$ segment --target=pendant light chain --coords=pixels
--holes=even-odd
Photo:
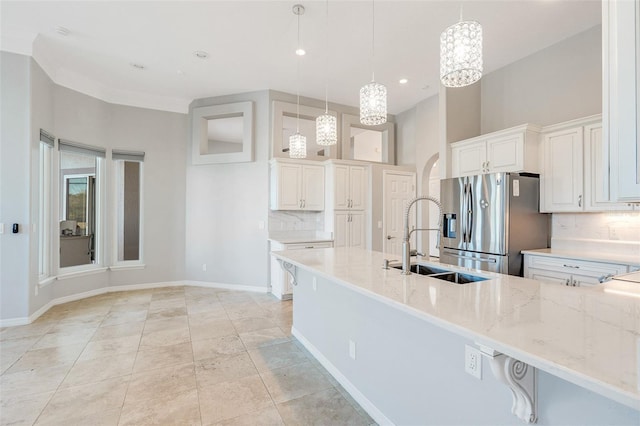
[[[304,13],[305,9],[302,5],[298,4],[293,7],[293,13],[297,15],[297,40],[296,55],[298,56],[296,59],[296,133],[289,137],[289,157],[299,159],[306,158],[307,154],[306,143],[306,137],[300,134],[299,122],[300,110],[300,58],[298,57],[302,56],[300,44],[300,16]]]
[[[326,50],[325,61],[325,114],[328,114],[328,84],[329,76],[328,78],[329,70],[329,13],[328,0],[326,0],[325,3],[326,24],[325,45]]]
[[[375,81],[375,0],[372,0],[372,54],[371,58],[372,77],[372,81]]]
[[[360,123],[369,126],[380,125],[387,122],[387,90],[385,85],[375,82],[375,0],[372,0],[372,31],[371,58],[372,78],[371,82],[367,84],[360,89]]]
[[[299,133],[299,106],[300,100],[299,91],[300,69],[300,60],[299,55],[296,59],[296,95],[297,99],[296,106],[296,132]],[[300,49],[300,13],[297,16],[297,48]]]

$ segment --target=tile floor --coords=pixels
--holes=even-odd
[[[0,425],[143,425],[147,424],[178,425],[367,425],[375,423],[312,356],[291,335],[292,303],[279,301],[270,295],[194,287],[169,287],[150,290],[111,293],[53,307],[33,324],[0,329]]]

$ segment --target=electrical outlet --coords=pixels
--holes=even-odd
[[[356,345],[354,341],[350,340],[349,343],[349,355],[354,361],[356,358]]]
[[[317,289],[317,280],[315,276],[312,279],[312,287],[315,292]]]
[[[206,264],[202,264],[202,271],[205,271],[206,273],[207,269],[207,264],[205,263]]]
[[[480,350],[475,347],[469,345],[465,345],[465,371],[475,377],[481,380],[482,378],[482,356]]]

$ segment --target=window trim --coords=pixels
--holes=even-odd
[[[53,214],[53,197],[54,193],[52,184],[53,180],[55,141],[55,137],[40,129],[40,139],[38,147],[38,234],[37,238],[38,244],[38,280],[39,284],[52,280],[53,262],[52,258],[53,248],[53,225],[54,221]]]
[[[112,197],[113,202],[110,211],[112,215],[111,227],[113,231],[111,238],[111,270],[141,269],[145,267],[144,258],[144,163],[145,152],[117,150],[112,150],[112,174],[111,181],[112,189]],[[139,177],[139,255],[137,260],[118,260],[119,227],[120,209],[121,207],[119,195],[121,180],[120,176],[123,170],[124,164],[126,161],[133,162],[138,162],[140,166]]]

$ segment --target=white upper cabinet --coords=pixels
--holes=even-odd
[[[640,70],[640,3],[632,0],[604,0],[602,4],[603,42],[603,139],[608,148],[610,163],[611,178],[610,187],[612,199],[619,201],[640,202],[640,118],[640,108],[638,104],[640,97],[640,83],[638,77]]]
[[[541,187],[541,212],[579,212],[588,211],[595,212],[632,210],[632,206],[626,203],[617,203],[611,200],[609,166],[606,146],[603,147],[601,115],[593,116],[545,127],[541,133],[543,157],[540,183]]]
[[[366,205],[368,182],[368,166],[347,164],[332,162],[328,165],[329,171],[328,187],[333,189],[333,204],[332,208],[338,210],[364,210]]]
[[[543,135],[544,168],[541,178],[541,197],[542,201],[541,211],[561,212],[566,211],[574,212],[584,210],[583,177],[583,130],[581,126],[548,133]]]
[[[271,210],[296,210],[319,211],[324,210],[324,168],[322,165],[310,164],[312,162],[288,161],[279,159],[271,161],[271,183],[270,204]]]
[[[508,129],[457,142],[451,144],[452,158],[452,177],[456,177],[499,172],[538,172],[538,148],[539,140],[538,135],[539,127],[531,125],[522,125]]]

